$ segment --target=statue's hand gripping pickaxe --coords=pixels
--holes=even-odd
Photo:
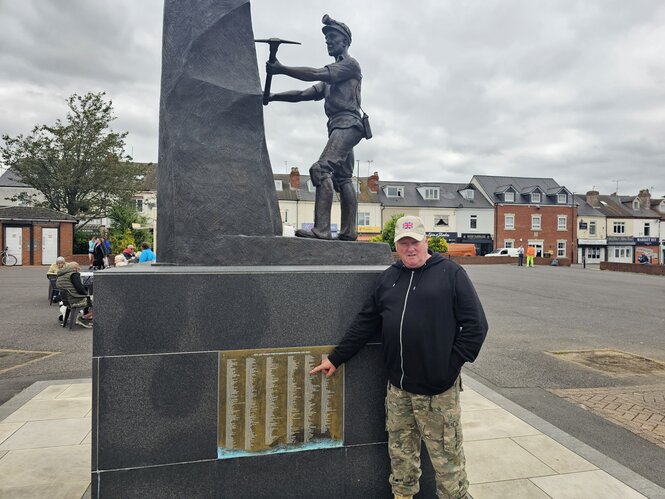
[[[278,48],[280,44],[301,44],[299,42],[284,40],[277,38],[272,38],[268,39],[258,39],[254,42],[268,43],[270,48],[269,49],[269,57],[268,62],[273,64],[277,60],[276,56]],[[263,105],[267,105],[269,101],[271,82],[272,78],[272,74],[267,73],[265,83],[263,98]]]

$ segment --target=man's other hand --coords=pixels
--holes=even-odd
[[[314,374],[317,372],[322,371],[328,377],[332,376],[336,372],[336,368],[326,357],[320,364],[309,372],[309,374]]]

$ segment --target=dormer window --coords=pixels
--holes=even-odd
[[[282,191],[283,189],[283,185],[282,180],[274,180],[275,189],[278,191]]]
[[[567,202],[567,194],[565,193],[559,193],[557,196],[557,203],[562,204],[566,204]]]
[[[507,202],[514,202],[515,200],[515,193],[512,191],[508,191],[504,193],[504,201]]]
[[[387,197],[392,198],[403,198],[404,196],[404,190],[403,186],[387,186],[385,190],[385,193]]]
[[[315,192],[316,189],[311,180],[312,179],[308,179],[307,182],[307,188],[308,192]]]
[[[634,199],[632,204],[633,210],[637,210],[636,211],[640,209],[640,203],[638,199]]]
[[[461,191],[460,192],[460,193],[464,199],[470,200],[474,200],[475,193],[475,189],[465,189]]]
[[[531,193],[531,202],[534,203],[540,203],[541,201],[541,193],[539,192],[535,192]]]
[[[424,200],[440,200],[440,188],[437,186],[427,186],[425,187],[418,187],[417,190]]]
[[[424,189],[423,198],[426,200],[438,200],[440,197],[440,192],[438,187],[425,187]]]

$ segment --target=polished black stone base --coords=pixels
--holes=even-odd
[[[346,498],[392,497],[388,483],[389,468],[384,427],[384,402],[386,383],[379,337],[375,339],[345,366],[344,436],[343,447],[226,459],[217,459],[218,351],[227,350],[332,345],[338,341],[373,287],[376,279],[386,265],[367,267],[340,266],[314,267],[181,267],[139,266],[106,270],[95,275],[96,310],[93,346],[93,396],[92,497],[227,497],[242,498],[283,497],[305,498],[319,496]],[[420,497],[435,497],[431,471],[425,471]]]

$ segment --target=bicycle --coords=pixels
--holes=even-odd
[[[15,266],[17,263],[17,258],[14,256],[8,253],[8,247],[5,247],[3,251],[0,254],[2,265],[7,266]]]

